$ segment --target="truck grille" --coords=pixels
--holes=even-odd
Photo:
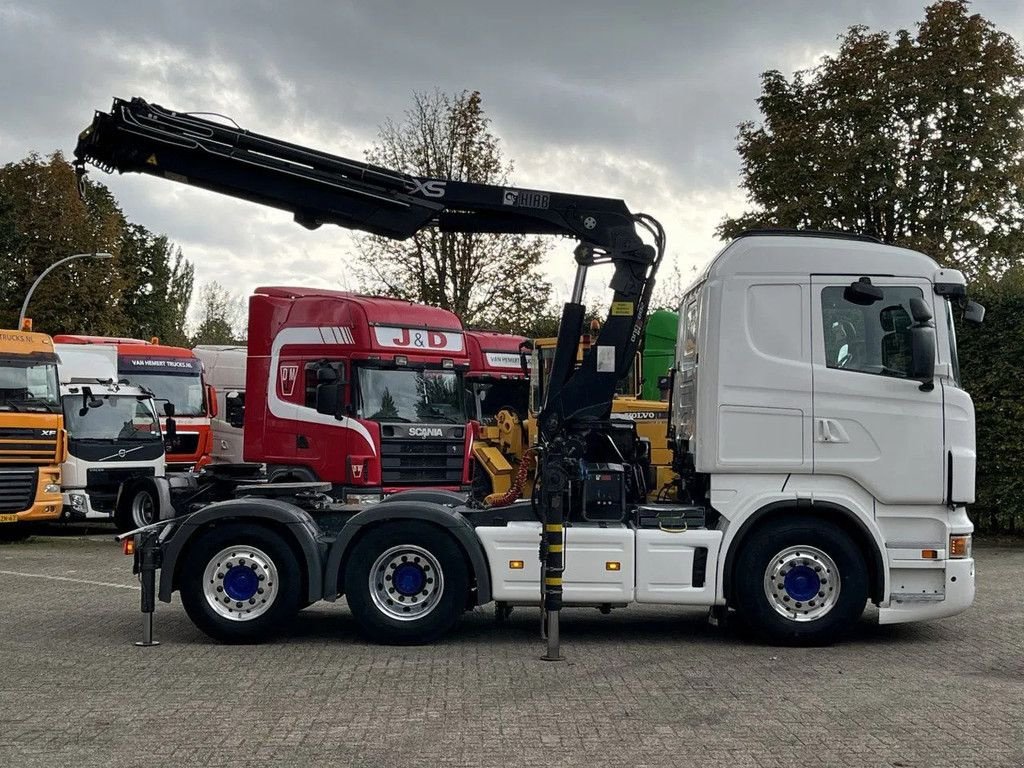
[[[0,468],[0,512],[5,513],[21,512],[30,508],[34,499],[37,485],[37,468],[12,470]]]
[[[52,464],[55,460],[57,443],[55,435],[56,430],[44,430],[29,428],[19,428],[1,427],[0,432],[0,464],[11,463]]]
[[[426,440],[414,438],[396,438],[390,439],[381,437],[381,467],[382,485],[459,485],[462,481],[465,448],[463,440]]]
[[[165,446],[167,453],[176,455],[183,454],[191,456],[195,454],[198,448],[199,440],[199,434],[192,432],[177,432],[173,440],[167,440]]]
[[[97,490],[111,489],[115,490],[126,481],[138,477],[154,475],[154,467],[125,467],[123,468],[99,469],[91,468],[87,470],[87,487],[90,491]]]

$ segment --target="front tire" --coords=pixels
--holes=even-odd
[[[462,551],[453,538],[440,528],[424,522],[402,521],[373,529],[357,542],[347,561],[344,575],[345,595],[361,634],[373,642],[396,645],[429,644],[451,629],[465,610],[469,585],[467,566]]]
[[[735,594],[737,611],[745,625],[758,639],[775,644],[804,645],[826,645],[846,634],[863,613],[867,599],[868,581],[867,569],[858,547],[844,530],[831,522],[815,519],[775,519],[751,534],[739,553],[735,571]]]
[[[113,517],[116,529],[121,533],[143,527],[156,522],[160,519],[158,497],[151,483],[142,481],[124,487],[118,497],[117,504]]]
[[[302,603],[302,580],[298,561],[293,551],[282,537],[270,529],[234,523],[215,528],[201,534],[187,552],[179,576],[179,586],[182,602],[187,614],[196,626],[211,638],[224,643],[258,643],[270,638],[282,631],[299,610]]]

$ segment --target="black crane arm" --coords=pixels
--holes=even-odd
[[[656,272],[665,245],[661,227],[652,218],[631,213],[622,200],[419,177],[297,145],[187,113],[175,112],[136,98],[128,101],[115,98],[110,113],[99,112],[79,137],[74,156],[80,177],[88,163],[107,171],[146,173],[289,211],[299,223],[312,229],[326,223],[402,240],[431,225],[452,232],[565,235],[576,239],[577,278],[573,298],[564,308],[548,398],[541,415],[541,431],[547,437],[568,420],[608,418],[617,381],[626,375],[640,340]],[[615,293],[609,317],[579,370],[574,370],[584,311],[581,300],[587,267],[611,262],[615,269],[611,284]],[[637,230],[637,224],[653,233],[656,247],[645,244]]]

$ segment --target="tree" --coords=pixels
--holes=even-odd
[[[788,79],[776,70],[762,75],[761,123],[747,122],[739,126],[738,148],[742,161],[742,184],[755,208],[737,218],[726,218],[717,230],[722,237],[732,237],[744,229],[767,227],[846,230],[872,235],[884,241],[920,250],[974,278],[986,274],[999,275],[1024,251],[1024,62],[1017,42],[978,14],[968,14],[968,0],[941,0],[929,6],[915,36],[903,29],[893,37],[856,25],[840,37],[839,53]]]
[[[513,235],[489,235],[440,232],[430,227],[404,242],[368,235],[359,239],[364,263],[357,274],[365,289],[454,311],[467,325],[481,325],[508,332],[520,332],[546,311],[550,286],[540,273],[540,263],[546,249],[542,239]],[[413,104],[402,123],[386,122],[380,128],[377,142],[366,155],[369,162],[417,176],[501,185],[508,184],[513,164],[503,161],[498,138],[491,132],[478,91],[450,95],[437,91],[414,94]]]
[[[192,295],[193,267],[165,236],[156,236],[141,226],[127,222],[106,186],[86,179],[82,199],[73,167],[58,152],[44,159],[35,154],[0,169],[0,327],[14,327],[25,294],[38,275],[55,262],[71,254],[96,251],[113,253],[114,260],[99,261],[86,259],[70,262],[47,275],[33,294],[28,312],[37,330],[53,334],[62,332],[143,337],[159,336],[165,343],[185,344],[185,315]]]
[[[1017,264],[996,280],[983,280],[971,286],[972,296],[986,306],[985,323],[979,327],[961,323],[956,329],[960,368],[965,389],[970,393],[975,406],[977,433],[977,498],[969,513],[980,531],[992,533],[1024,533],[1024,477],[1019,469],[1024,450],[1024,438],[1018,426],[1024,422],[1024,366],[1021,362],[1021,341],[1024,337],[1024,265]]]
[[[164,344],[183,345],[189,343],[185,330],[187,313],[193,292],[194,268],[164,235],[155,235],[140,225],[128,223],[122,234],[120,253],[120,269],[127,285],[121,301],[121,308],[124,319],[122,327],[124,335],[146,338],[157,335]]]
[[[674,312],[678,312],[687,289],[696,277],[696,266],[691,267],[688,273],[684,275],[678,261],[674,261],[670,272],[666,274],[663,269],[655,288],[651,303],[651,309],[666,309]]]
[[[246,312],[242,300],[215,281],[210,281],[200,289],[198,300],[198,320],[196,324],[196,330],[191,339],[191,345],[208,344],[234,344],[245,339],[245,318]]]
[[[83,259],[69,262],[48,275],[34,292],[28,312],[37,330],[53,334],[65,332],[100,334],[116,334],[120,328],[121,314],[118,302],[124,287],[118,264],[124,217],[105,186],[85,181],[84,198],[79,195],[75,171],[59,152],[45,159],[34,153],[19,163],[11,163],[0,168],[0,327],[14,328],[22,301],[34,280],[51,264],[74,253],[109,252],[116,256],[113,261]]]

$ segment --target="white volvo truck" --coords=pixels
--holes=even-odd
[[[165,446],[151,393],[118,378],[117,348],[106,345],[56,344],[61,400],[67,433],[68,452],[62,467],[63,520],[113,519],[119,491],[125,483],[142,478],[164,477],[165,471]],[[153,517],[153,495],[142,494],[136,503],[140,506],[133,520],[127,520],[119,527],[130,528],[130,522],[141,524]]]
[[[944,617],[966,610],[974,598],[973,528],[965,509],[974,498],[974,415],[971,399],[960,387],[953,314],[980,321],[984,308],[967,300],[964,277],[919,253],[844,234],[747,233],[723,249],[686,294],[671,392],[671,438],[679,480],[673,503],[646,502],[652,478],[650,453],[631,422],[610,418],[616,386],[630,373],[666,241],[660,224],[614,199],[416,177],[310,149],[134,99],[97,114],[76,147],[77,165],[154,175],[291,211],[306,227],[332,223],[401,240],[434,226],[444,231],[566,235],[579,241],[572,298],[563,306],[555,355],[531,453],[538,463],[533,497],[491,507],[471,504],[457,494],[426,490],[399,493],[367,509],[335,504],[325,483],[197,485],[183,513],[132,535],[145,610],[179,590],[185,611],[204,632],[223,641],[256,641],[283,629],[302,605],[345,597],[361,632],[380,643],[422,643],[440,638],[471,607],[495,602],[499,618],[513,605],[541,605],[549,658],[558,658],[559,610],[564,606],[609,609],[631,603],[706,607],[719,614],[732,610],[758,635],[771,642],[824,643],[846,635],[871,601],[886,624]],[[611,266],[609,315],[577,367],[588,269]],[[315,412],[324,420],[346,419],[341,392],[353,382],[327,375],[314,384]],[[298,353],[281,340],[281,360]],[[402,355],[376,362],[403,366]],[[308,316],[311,329],[330,319]]]

